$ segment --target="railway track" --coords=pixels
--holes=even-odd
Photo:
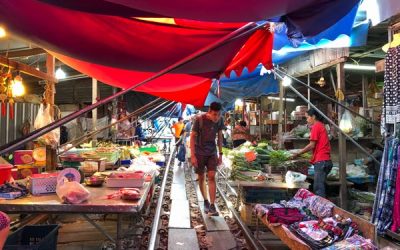
[[[244,224],[233,205],[236,201],[236,199],[225,185],[218,185],[217,201],[220,217],[210,217],[202,212],[203,201],[192,170],[185,164],[178,166],[173,153],[168,160],[163,179],[166,183],[161,183],[160,189],[158,195],[162,194],[162,197],[158,196],[157,204],[152,227],[152,233],[150,233],[148,243],[146,240],[147,249],[199,249],[203,250],[208,249],[264,249],[255,239],[251,230]]]

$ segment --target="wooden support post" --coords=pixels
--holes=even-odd
[[[347,190],[346,169],[347,164],[346,149],[346,137],[341,133],[339,133],[339,168],[340,190],[340,205],[342,209],[347,209]],[[341,89],[345,94],[345,81],[344,62],[340,62],[342,63],[337,64],[337,83],[338,89]],[[340,125],[340,120],[344,110],[340,105],[338,108],[338,122]],[[344,105],[344,100],[340,102]]]
[[[279,114],[278,135],[277,137],[278,141],[278,145],[279,149],[282,149],[283,147],[283,103],[284,87],[281,79],[280,83],[279,100]]]
[[[92,104],[96,103],[97,102],[98,94],[98,84],[96,79],[92,78]],[[97,128],[97,109],[93,109],[92,112],[92,131],[95,131]],[[92,138],[93,148],[97,143],[97,135],[94,135]]]
[[[368,84],[368,80],[367,76],[363,74],[362,77],[362,102],[364,110],[364,112],[366,108],[368,108],[367,94]],[[365,117],[365,112],[364,115]]]
[[[47,54],[46,63],[47,75],[51,77],[47,79],[45,95],[46,102],[50,105],[50,113],[53,118],[54,118],[54,98],[56,90],[55,89],[55,81],[50,80],[53,79],[55,74],[55,59],[53,55]],[[57,154],[56,149],[49,146],[47,146],[46,149],[46,170],[49,171],[55,170],[57,167]]]

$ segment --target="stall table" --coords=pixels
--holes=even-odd
[[[272,198],[276,201],[287,198],[285,197],[280,198],[274,191],[280,191],[284,192],[295,191],[302,188],[308,189],[310,184],[306,182],[291,184],[279,181],[253,181],[255,182],[249,181],[227,181],[231,187],[237,187],[238,191],[238,202],[236,205],[237,210],[240,206],[240,202],[245,203],[259,203],[261,202],[254,201],[250,202],[245,199],[245,190],[249,189],[252,190],[261,190],[264,192],[263,197],[267,198]],[[265,194],[267,191],[270,195]],[[273,200],[271,199],[271,203]]]
[[[107,199],[107,195],[113,194],[119,190],[118,188],[96,187],[86,187],[90,193],[90,197],[87,202],[80,204],[63,204],[56,194],[52,194],[35,196],[29,196],[13,200],[0,200],[0,211],[11,214],[14,213],[26,213],[30,214],[35,213],[60,214],[80,214],[91,224],[111,241],[116,243],[118,249],[122,249],[121,242],[123,233],[122,230],[122,216],[128,214],[139,216],[145,206],[149,203],[154,191],[154,176],[150,182],[145,182],[144,186],[141,189],[141,199],[136,201],[125,201],[119,198],[111,199]],[[90,214],[116,214],[118,218],[117,221],[117,232],[116,239],[113,238],[94,221],[88,216]]]
[[[260,221],[265,225],[278,237],[291,249],[302,250],[310,250],[311,248],[294,234],[284,225],[273,225],[267,221],[266,216],[258,216],[256,234],[258,238],[259,222]],[[353,222],[357,224],[364,237],[371,240],[376,243],[376,236],[375,225],[347,211],[335,206],[333,209],[333,214],[337,214],[345,218],[351,218]]]

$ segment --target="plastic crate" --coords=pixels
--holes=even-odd
[[[53,173],[49,174],[35,174],[31,176],[30,181],[30,189],[32,194],[35,195],[54,193],[56,192],[56,188],[57,182],[58,173]]]
[[[59,225],[28,225],[30,226],[25,226],[10,235],[5,243],[4,250],[52,250],[57,249],[57,239],[58,235]]]
[[[269,189],[261,188],[255,188],[251,187],[253,188],[244,188],[243,191],[242,197],[242,201],[246,203],[261,203],[265,204],[274,203],[278,203],[282,200],[289,200],[294,194],[289,190],[283,189],[279,189],[267,188]],[[292,192],[296,192],[298,190],[296,190]]]
[[[246,225],[250,227],[256,227],[257,225],[257,219],[258,219],[256,214],[254,211],[254,206],[257,204],[253,203],[241,203],[241,205],[239,209],[241,218]],[[263,221],[259,221],[258,224],[259,228],[262,228],[267,227],[261,222]]]

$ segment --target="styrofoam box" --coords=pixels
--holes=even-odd
[[[145,181],[144,178],[107,178],[105,181],[105,185],[110,188],[139,188],[143,187],[144,181]]]

